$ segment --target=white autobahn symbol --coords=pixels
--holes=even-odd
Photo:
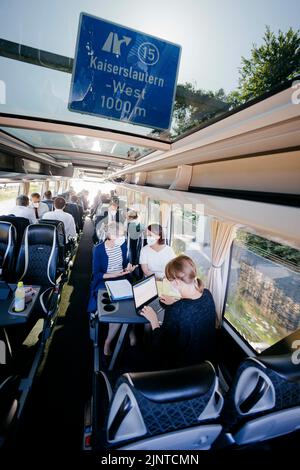
[[[117,33],[110,32],[102,48],[103,51],[107,52],[112,53],[118,56],[121,55],[121,45],[124,44],[128,46],[132,39],[131,37],[125,36],[121,39],[120,40]]]

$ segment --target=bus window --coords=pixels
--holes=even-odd
[[[0,184],[0,214],[8,214],[11,208],[12,209],[16,204],[16,199],[19,193],[20,183],[7,183],[3,184]]]
[[[50,190],[53,196],[54,194],[55,196],[55,191],[56,183],[55,181],[49,181],[48,190]]]
[[[206,280],[211,263],[210,230],[209,218],[204,216],[193,209],[192,205],[188,204],[183,207],[178,204],[172,204],[172,218],[171,233],[172,247],[177,255],[184,254],[191,257],[195,262],[198,268],[198,275],[202,280]]]
[[[34,182],[30,182],[29,192],[29,196],[33,193],[39,193],[42,197],[42,187],[43,183],[42,182],[32,181]]]
[[[155,200],[149,199],[148,208],[148,225],[153,224],[160,224],[162,223],[161,219],[160,206],[160,202],[159,200]]]
[[[257,352],[261,352],[298,329],[300,325],[300,295],[299,291],[300,277],[300,251],[239,230],[233,245],[226,306],[225,317],[237,331]]]

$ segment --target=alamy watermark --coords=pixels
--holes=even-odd
[[[300,80],[296,80],[292,82],[292,88],[295,90],[292,92],[291,99],[292,103],[295,104],[300,104]]]
[[[0,80],[0,104],[6,104],[6,83],[2,80]]]
[[[292,354],[291,360],[294,365],[299,365],[300,363],[300,339],[298,340],[293,341],[292,345],[292,349],[296,349],[295,350]]]
[[[6,346],[4,341],[0,340],[0,364],[4,365],[5,363],[6,365]]]

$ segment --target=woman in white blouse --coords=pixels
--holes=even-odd
[[[142,248],[140,255],[140,264],[143,272],[145,276],[150,276],[148,275],[155,274],[156,279],[161,279],[164,277],[165,267],[169,261],[176,257],[176,256],[172,248],[166,244],[163,232],[161,225],[157,224],[152,224],[147,227],[147,245]]]

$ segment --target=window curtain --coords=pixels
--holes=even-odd
[[[225,297],[225,293],[228,274],[227,272],[222,274],[222,267],[226,259],[229,255],[230,249],[235,236],[236,228],[234,224],[213,219],[211,222],[211,240],[212,262],[208,275],[208,280],[207,285],[213,296],[215,302],[217,319],[216,320],[217,327],[221,327],[223,305]]]

